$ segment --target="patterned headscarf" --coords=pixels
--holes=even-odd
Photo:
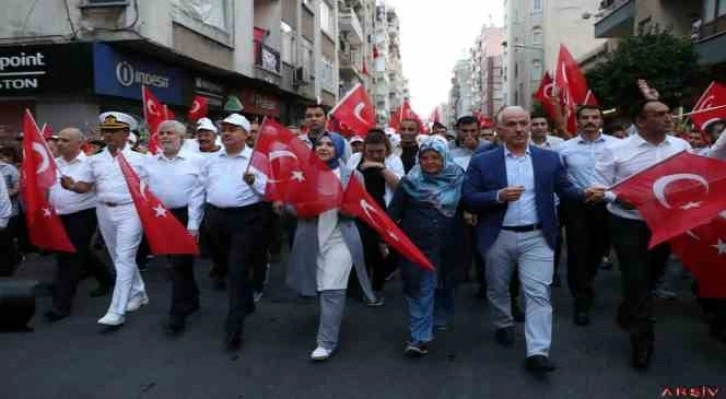
[[[464,171],[451,159],[446,141],[432,137],[423,141],[419,148],[419,156],[429,151],[436,151],[443,159],[443,168],[438,174],[429,174],[424,172],[419,164],[415,165],[402,181],[403,187],[409,195],[416,200],[431,203],[445,216],[452,217],[456,212],[461,195],[461,189],[464,177]]]
[[[345,139],[340,135],[336,133],[329,132],[325,132],[318,138],[316,143],[316,147],[319,145],[320,141],[323,137],[328,137],[332,142],[334,148],[335,154],[333,158],[326,162],[326,163],[331,170],[335,169],[339,167],[341,158],[345,155]]]

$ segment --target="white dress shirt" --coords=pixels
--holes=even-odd
[[[7,227],[12,211],[12,204],[9,196],[7,187],[4,179],[0,179],[0,229],[4,229]]]
[[[150,158],[147,165],[149,188],[168,209],[187,207],[188,215],[188,221],[187,226],[188,230],[198,230],[203,217],[204,195],[204,183],[203,176],[206,159],[200,155],[182,150],[174,157],[169,159],[161,153],[157,154]]]
[[[51,203],[59,215],[67,215],[96,207],[96,196],[93,190],[86,193],[77,193],[73,191],[65,189],[58,183],[51,187],[49,194]],[[55,158],[58,169],[58,181],[61,176],[69,176],[75,181],[89,182],[93,181],[91,169],[87,156],[81,151],[74,159],[69,162],[62,157]]]
[[[595,175],[596,183],[604,187],[609,187],[661,161],[683,151],[691,151],[691,145],[686,141],[670,135],[665,137],[664,141],[656,145],[645,141],[638,133],[606,146],[595,166]],[[629,210],[622,207],[615,201],[616,195],[609,190],[606,194],[606,199],[609,203],[608,208],[611,213],[619,217],[635,220],[643,220],[638,210]]]
[[[129,204],[133,202],[129,189],[119,164],[116,158],[110,154],[108,148],[105,149],[99,153],[88,158],[91,168],[93,183],[95,183],[96,195],[99,202],[104,203],[111,203],[115,205]],[[127,144],[121,152],[138,176],[141,181],[147,181],[147,172],[146,165],[150,157],[146,155],[132,151]]]
[[[405,175],[404,166],[399,156],[392,153],[391,155],[387,156],[384,162],[386,168],[396,175],[400,179]],[[358,153],[352,154],[347,164],[348,168],[352,170],[356,170],[361,161],[363,153]],[[386,182],[384,197],[384,201],[386,205],[389,205],[393,197],[395,189],[392,189]]]
[[[525,188],[517,201],[509,202],[507,208],[502,224],[504,226],[519,226],[537,224],[539,221],[537,213],[534,171],[530,151],[528,147],[524,155],[519,156],[512,153],[504,146],[504,153],[507,182],[507,187],[520,186]]]
[[[543,149],[550,150],[554,150],[560,145],[566,141],[559,137],[547,134],[544,142],[540,144],[535,143],[530,136],[529,145],[531,145]]]
[[[183,139],[181,151],[186,151],[196,153],[205,154],[205,153],[201,152],[197,139],[193,138]],[[215,146],[218,146],[220,149],[214,152],[215,153],[222,151],[222,142],[218,134],[215,138]],[[207,154],[211,153],[206,153]]]
[[[248,171],[248,166],[252,156],[252,149],[246,146],[242,152],[233,156],[228,155],[226,150],[209,157],[206,164],[204,176],[206,183],[207,202],[216,207],[223,208],[248,206],[262,201],[265,192],[267,177],[254,167],[249,166],[249,172],[255,175],[255,182],[250,186],[243,179],[244,174]]]

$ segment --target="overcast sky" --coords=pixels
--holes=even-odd
[[[503,25],[503,0],[447,0],[441,1],[423,0],[386,0],[395,7],[399,17],[401,29],[401,52],[404,76],[409,79],[412,107],[422,117],[427,117],[438,103],[447,101],[451,83],[452,70],[456,61],[464,55],[467,49],[471,48],[482,26],[492,20],[497,27]]]

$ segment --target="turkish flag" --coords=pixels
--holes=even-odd
[[[398,131],[400,127],[400,123],[405,120],[414,120],[418,122],[419,128],[419,133],[423,132],[423,124],[421,119],[413,110],[408,100],[404,100],[401,107],[395,109],[391,115],[388,126]]]
[[[188,117],[191,121],[196,122],[197,120],[207,116],[208,110],[208,102],[207,98],[203,96],[198,95],[194,97],[192,102],[188,113]]]
[[[60,218],[48,200],[48,190],[57,183],[57,167],[53,157],[30,111],[26,109],[23,120],[23,148],[25,156],[22,163],[22,192],[26,207],[26,221],[29,232],[30,241],[36,246],[43,249],[66,252],[76,252],[75,248],[69,239]]]
[[[685,152],[681,152],[632,176],[611,188],[622,199],[636,206],[652,231],[651,247],[684,233],[688,230],[708,223],[726,207],[726,162]]]
[[[362,84],[359,83],[345,95],[330,113],[333,118],[356,134],[361,136],[365,136],[369,130],[375,127],[375,110],[371,101]]]
[[[555,86],[555,83],[551,76],[549,72],[545,72],[541,80],[540,86],[534,96],[542,105],[547,114],[554,120],[558,120],[558,117],[555,105],[552,103],[553,99],[553,90]]]
[[[291,132],[277,122],[266,118],[260,127],[252,158],[250,164],[268,177],[268,181],[266,189],[266,199],[270,201],[282,201],[294,207],[298,217],[314,217],[327,210],[337,208],[342,196],[342,188],[339,178],[312,151],[308,146]]]
[[[52,127],[49,124],[45,123],[41,129],[42,135],[45,138],[43,139],[48,139],[54,135],[54,131]]]
[[[126,181],[139,217],[152,254],[157,255],[187,254],[198,255],[198,248],[195,239],[188,232],[186,228],[171,214],[138,177],[121,152],[117,156],[117,160]]]
[[[345,213],[354,215],[374,229],[384,240],[401,254],[410,260],[415,264],[427,270],[434,271],[434,266],[426,257],[400,229],[389,217],[386,212],[382,210],[366,191],[361,183],[355,177],[351,177],[347,186],[344,192],[341,207],[341,211]]]
[[[558,57],[555,76],[555,84],[560,90],[560,100],[567,125],[568,132],[572,134],[576,133],[578,129],[577,125],[576,114],[577,107],[584,105],[598,106],[598,103],[594,95],[588,87],[587,82],[575,59],[565,46],[561,45]]]
[[[690,118],[697,127],[701,130],[709,123],[719,119],[726,118],[726,86],[718,82],[713,81],[707,88],[693,108]]]
[[[709,223],[692,229],[670,241],[672,251],[677,254],[686,267],[691,271],[698,283],[699,296],[706,298],[726,298],[726,211],[723,211]]]

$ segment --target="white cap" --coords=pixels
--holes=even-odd
[[[205,118],[200,118],[197,122],[197,126],[196,131],[203,130],[207,130],[212,131],[216,134],[218,130],[214,123],[208,118],[204,117]]]
[[[349,140],[350,144],[351,144],[359,142],[364,142],[364,139],[361,137],[357,135],[353,135]]]
[[[395,133],[392,134],[388,136],[388,137],[391,144],[393,148],[397,148],[400,146],[401,138],[399,134]]]
[[[385,133],[389,136],[396,134],[396,130],[394,128],[388,127],[386,127],[383,129]]]
[[[222,123],[225,123],[241,127],[248,132],[251,130],[251,124],[247,118],[237,113],[232,113],[223,120],[222,119]]]
[[[113,111],[109,111],[103,113],[99,115],[99,121],[101,125],[101,128],[115,129],[127,127],[131,130],[136,130],[138,126],[137,121],[131,116],[127,114],[121,112]]]
[[[132,145],[132,146],[137,144],[138,140],[138,138],[136,134],[132,132],[129,135],[128,139],[128,143]]]

